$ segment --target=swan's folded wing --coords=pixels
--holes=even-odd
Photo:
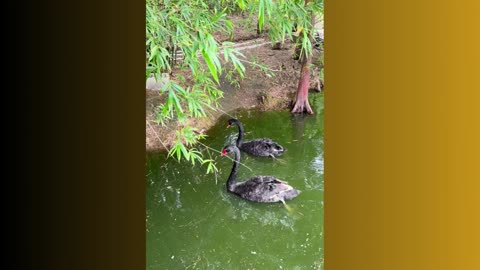
[[[272,176],[259,176],[258,178],[257,176],[257,181],[262,182],[264,184],[282,185],[288,185],[288,182],[278,179]]]
[[[299,193],[293,187],[287,184],[287,183],[272,176],[257,176],[252,178],[245,182],[238,183],[237,189],[237,193],[242,197],[253,201],[264,202],[276,202],[282,199],[289,199],[295,197]]]
[[[285,149],[282,146],[275,142],[270,139],[267,140],[269,141],[264,141],[263,146],[265,150],[276,151],[282,151]]]

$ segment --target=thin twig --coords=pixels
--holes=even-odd
[[[229,116],[233,118],[238,118],[234,116],[229,114],[229,113],[226,112],[219,108],[214,108],[216,109],[224,114]]]
[[[204,144],[197,140],[197,144],[198,143],[207,148],[213,151],[221,154],[221,152]],[[250,167],[247,166],[240,162],[237,162],[241,165],[247,168],[248,170],[253,171]],[[167,126],[163,126],[166,128],[172,131],[176,131]],[[225,156],[229,159],[233,161],[235,161],[235,160],[228,156]],[[148,119],[147,122],[148,124]],[[158,134],[157,137],[158,139]]]
[[[156,137],[158,140],[167,151],[169,150],[161,140],[158,135],[157,133],[150,124],[149,121],[150,120],[146,120],[147,123],[150,128],[154,133]]]
[[[198,141],[196,142],[211,150],[221,154],[221,152],[202,143]],[[238,163],[251,171],[254,171],[251,168],[244,164],[240,162],[238,162]],[[226,155],[224,156],[233,161],[235,161],[234,159]]]
[[[221,154],[221,152],[204,144],[197,140],[197,144],[198,143],[207,148],[211,150],[220,154]],[[167,150],[168,152],[168,149],[159,138],[158,135],[153,129],[149,123],[149,120],[147,120],[147,123],[154,132],[157,138]],[[246,168],[251,171],[253,171],[251,168],[241,162],[238,162],[238,163]],[[176,131],[171,128],[167,126],[162,126],[172,131]],[[226,155],[224,156],[233,161],[235,161],[234,159]],[[220,111],[232,117],[232,118],[236,118],[221,110]]]
[[[251,65],[257,66],[261,68],[262,69],[266,69],[272,71],[278,72],[282,70],[275,70],[270,68],[266,66],[261,65],[256,63],[245,60],[239,59],[239,61],[247,63]]]

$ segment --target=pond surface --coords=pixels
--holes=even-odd
[[[324,195],[324,149],[323,94],[310,94],[310,103],[315,112],[313,116],[292,115],[287,111],[274,111],[264,112],[248,110],[230,112],[243,123],[245,130],[245,141],[257,138],[270,138],[288,149],[282,156],[276,159],[253,157],[242,152],[241,163],[248,167],[240,166],[237,181],[244,181],[255,175],[271,175],[286,181],[295,188],[302,191],[301,195],[286,203],[293,209],[289,213],[282,203],[264,204],[251,202],[226,192],[225,184],[233,164],[231,160],[211,150],[208,151],[217,164],[219,171],[215,174],[206,174],[206,167],[184,162],[180,163],[171,158],[166,159],[166,153],[148,153],[146,169],[146,229],[147,269],[155,270],[182,269],[323,269],[324,243],[323,229],[324,215],[323,199]],[[225,115],[207,132],[208,138],[202,143],[219,151],[230,141],[235,139],[238,131],[236,127],[226,129],[227,120],[232,117]],[[208,152],[204,148],[203,153],[208,158]]]

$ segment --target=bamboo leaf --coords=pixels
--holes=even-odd
[[[260,0],[259,2],[259,6],[258,23],[258,30],[261,31],[264,23],[264,0]]]
[[[181,106],[178,98],[175,93],[171,88],[169,91],[169,99],[171,103],[172,101],[170,100],[173,100],[175,108],[176,108],[177,112],[179,112],[183,113],[183,111],[182,106]]]
[[[244,10],[245,8],[245,4],[244,0],[238,0],[237,3],[241,10]]]
[[[208,54],[205,50],[202,50],[202,54],[209,68],[211,74],[217,83],[219,83],[219,81],[216,68],[212,60]]]
[[[212,171],[212,167],[210,162],[207,167],[207,174],[208,174]]]
[[[187,162],[190,158],[190,154],[182,143],[180,143],[179,146],[181,151],[183,155],[186,158]],[[180,158],[179,159],[180,161]]]

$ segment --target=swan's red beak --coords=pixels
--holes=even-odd
[[[226,149],[223,149],[221,153],[222,156],[225,156],[227,154]]]
[[[227,124],[227,128],[228,128],[232,125],[229,124]]]

